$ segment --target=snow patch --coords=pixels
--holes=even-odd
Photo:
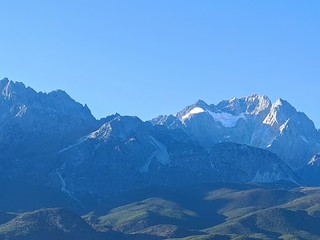
[[[277,112],[275,111],[271,111],[264,120],[263,123],[264,124],[272,126],[275,124],[278,124],[277,116]]]
[[[22,117],[27,111],[27,107],[25,105],[21,105],[19,108],[19,112],[14,116],[16,117]]]
[[[225,127],[230,128],[236,126],[237,123],[239,119],[244,119],[246,118],[244,113],[242,113],[239,115],[233,115],[229,113],[223,112],[213,112],[209,110],[203,110],[205,109],[198,107],[194,107],[196,108],[191,109],[188,113],[183,116],[182,115],[182,120],[188,119],[189,118],[193,115],[195,115],[201,113],[206,113],[210,115],[215,121],[220,123]]]
[[[307,143],[309,143],[309,142],[304,136],[300,136],[303,141]]]
[[[274,107],[278,107],[283,105],[282,102],[284,100],[280,99],[277,99],[275,103],[274,102]]]
[[[246,118],[243,112],[239,115],[233,115],[229,113],[224,112],[216,113],[209,111],[207,112],[212,116],[214,120],[222,124],[223,126],[228,128],[235,127],[239,119],[244,119]]]
[[[312,157],[312,158],[308,163],[308,165],[314,166],[317,165],[315,166],[320,166],[320,158],[319,154]]]
[[[186,115],[182,116],[182,120],[187,119],[191,116],[197,114],[205,112],[205,111],[204,109],[199,107],[196,107],[194,108],[187,113]]]
[[[6,99],[10,99],[12,97],[11,88],[11,82],[10,80],[4,88],[3,87],[2,94],[5,98]]]
[[[282,133],[283,133],[284,130],[287,129],[288,123],[290,119],[290,117],[285,123],[281,125],[279,129],[281,134]]]

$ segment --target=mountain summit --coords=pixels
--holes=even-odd
[[[234,98],[222,101],[216,105],[212,104],[208,104],[203,101],[199,101],[185,108],[174,116],[169,118],[165,116],[153,119],[152,123],[166,126],[170,128],[178,128],[182,129],[200,143],[203,147],[207,148],[216,143],[223,142],[232,142],[249,145],[255,147],[266,149],[276,154],[295,170],[304,166],[312,156],[320,151],[320,140],[319,133],[314,124],[304,113],[298,111],[285,100],[279,98],[273,105],[268,97],[255,94],[251,96],[240,98],[241,99]]]

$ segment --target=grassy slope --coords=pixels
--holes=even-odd
[[[160,239],[171,238],[200,239],[273,239],[281,237],[285,239],[297,239],[292,236],[297,236],[301,239],[316,239],[320,233],[315,229],[318,223],[318,190],[307,192],[303,189],[286,189],[282,186],[254,185],[217,184],[215,185],[206,185],[185,189],[165,189],[147,192],[145,189],[139,200],[139,194],[135,194],[136,199],[132,202],[130,196],[126,198],[131,203],[111,208],[106,214],[89,214],[85,217],[87,221],[92,223],[95,228],[100,231],[111,229],[128,234],[145,234],[150,237],[160,237]]]
[[[64,224],[65,228],[72,228],[68,223],[77,223],[74,229],[74,237],[80,229],[88,229],[81,235],[83,239],[89,239],[91,235],[98,239],[146,239],[151,240],[170,239],[194,239],[198,240],[221,239],[320,239],[320,190],[316,188],[286,188],[282,186],[222,184],[213,184],[182,189],[170,189],[156,188],[142,189],[123,193],[117,196],[112,196],[95,210],[82,217],[92,228],[76,215],[70,212],[43,212],[39,215],[34,212],[15,215],[14,213],[0,212],[0,240],[10,235],[9,240],[37,239],[37,234],[46,234],[51,231],[55,232],[60,239],[64,239],[65,233],[60,231],[56,219],[65,219]],[[88,237],[84,238],[86,233]]]
[[[38,240],[43,239],[52,240],[56,239],[65,240],[73,240],[79,239],[94,240],[103,239],[102,236],[98,233],[80,217],[70,211],[62,209],[43,209],[32,212],[29,212],[20,214],[16,217],[4,224],[0,225],[0,239],[11,240]]]

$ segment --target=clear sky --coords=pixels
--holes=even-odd
[[[155,0],[107,0],[0,0],[0,78],[7,77],[12,80],[22,82],[38,91],[64,90],[81,103],[87,103],[96,117],[102,117],[117,112],[124,115],[136,115],[146,120],[158,115],[174,113],[199,99],[212,103],[235,96],[240,97],[256,93],[268,95],[273,101],[280,97],[286,99],[299,110],[305,112],[320,127],[319,95],[320,87],[320,1],[270,0],[266,1],[254,0],[163,0],[159,1]]]

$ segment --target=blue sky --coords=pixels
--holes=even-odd
[[[16,81],[21,81],[39,91],[50,91],[56,89],[63,89],[79,102],[87,103],[96,117],[101,117],[117,112],[126,115],[137,115],[143,119],[149,119],[160,114],[174,113],[201,98],[209,103],[216,103],[221,100],[249,95],[255,93],[268,95],[273,101],[280,97],[289,101],[299,110],[304,111],[320,127],[319,95],[320,85],[320,1],[271,0],[267,1],[209,0],[190,1],[186,0],[165,0],[159,1],[141,0],[131,1],[117,0],[113,1],[83,0],[12,0],[8,1],[0,0],[0,57],[0,78],[7,77]]]

